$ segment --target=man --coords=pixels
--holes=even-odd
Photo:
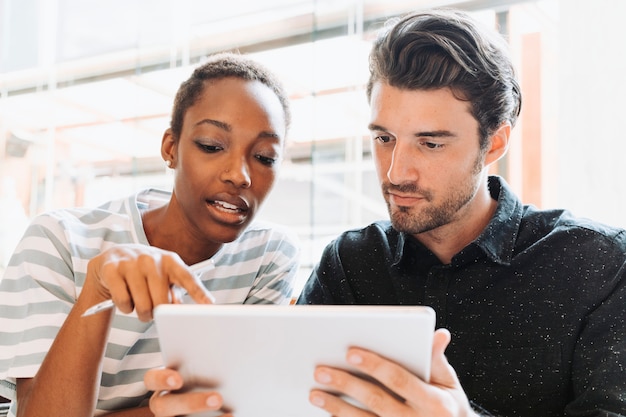
[[[503,42],[460,12],[440,10],[410,14],[387,27],[375,43],[370,56],[371,75],[367,89],[371,110],[370,128],[377,172],[391,219],[345,233],[329,244],[301,294],[298,304],[331,304],[430,305],[438,314],[430,384],[376,354],[354,348],[347,351],[346,361],[380,382],[376,384],[339,369],[319,366],[314,377],[326,390],[313,389],[309,400],[333,416],[466,416],[485,415],[545,417],[554,416],[617,416],[626,413],[626,322],[623,315],[626,296],[626,231],[579,219],[562,210],[542,211],[523,205],[501,178],[488,176],[488,168],[506,153],[511,132],[521,109],[521,93]],[[173,370],[147,373],[146,383],[154,389],[178,388],[182,382]],[[181,397],[162,395],[153,400],[156,409],[172,411]],[[342,393],[360,402],[367,410],[360,410],[333,393]],[[200,404],[201,397],[188,397],[187,406]]]
[[[454,379],[440,380],[433,374],[430,386],[380,357],[360,353],[360,366],[402,398],[397,399],[373,385],[341,371],[324,367],[316,371],[319,381],[362,402],[379,416],[416,415],[471,415],[465,393],[476,409],[504,416],[615,416],[626,412],[626,327],[623,315],[626,296],[626,232],[572,217],[566,210],[542,211],[522,204],[501,178],[488,176],[488,167],[505,154],[521,104],[520,90],[504,46],[462,13],[438,11],[408,15],[385,30],[375,43],[370,58],[371,75],[367,90],[371,108],[370,128],[377,173],[392,222],[377,222],[363,229],[346,232],[328,246],[297,302],[301,304],[426,304],[436,309],[438,327],[446,328],[453,337],[445,353],[464,390],[463,396]],[[324,392],[314,391],[311,399],[335,416],[350,416],[352,406]],[[442,399],[450,413],[419,413],[426,409],[438,410]]]

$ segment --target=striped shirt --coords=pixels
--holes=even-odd
[[[67,209],[54,211],[35,218],[18,245],[0,282],[0,396],[14,399],[16,378],[32,378],[38,370],[55,337],[81,291],[90,259],[112,245],[128,243],[149,244],[142,225],[140,209],[161,204],[169,199],[169,193],[156,190],[145,190],[126,199],[110,202],[96,209]],[[235,241],[226,244],[212,257],[213,262],[196,272],[219,304],[240,304],[253,303],[284,304],[289,302],[298,265],[298,249],[296,237],[286,230],[275,225],[253,223]],[[118,311],[113,321],[103,363],[101,385],[98,397],[96,415],[111,411],[146,405],[149,395],[143,383],[143,376],[146,370],[163,365],[155,328],[152,322],[145,323],[138,320],[135,313],[125,315]],[[8,415],[15,413],[15,402]]]

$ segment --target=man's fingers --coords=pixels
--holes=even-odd
[[[402,415],[425,416],[472,415],[467,398],[461,387],[455,372],[448,362],[444,353],[451,339],[449,331],[442,329],[435,331],[432,349],[432,360],[430,381],[426,382],[398,364],[370,351],[357,348],[348,349],[347,362],[367,376],[363,377],[338,369],[322,366],[316,367],[314,375],[316,381],[324,385],[324,390],[341,393],[360,402],[364,406],[356,409],[341,398],[331,396],[317,390],[311,391],[310,402],[339,417],[365,416],[367,412],[383,417],[394,417]]]
[[[374,417],[375,415],[368,411],[354,405],[346,397],[342,397],[320,390],[315,389],[310,392],[309,401],[315,406],[323,409],[333,416],[337,416],[341,417],[348,414],[351,417]]]
[[[428,388],[428,384],[412,373],[398,364],[369,351],[357,348],[350,348],[347,354],[347,362],[378,382],[373,385],[374,389],[369,388],[369,394],[365,393],[362,400],[358,397],[354,397],[365,403],[373,411],[379,414],[393,409],[396,415],[406,414],[408,409],[406,401],[412,402],[416,396],[421,396]],[[377,394],[372,397],[372,393]]]
[[[445,355],[445,351],[451,339],[450,331],[442,328],[435,331],[433,342],[431,373],[431,377],[430,384],[437,385],[446,388],[456,388],[460,386],[456,373],[450,364],[449,364]]]
[[[404,401],[374,380],[368,380],[344,370],[324,366],[320,366],[315,369],[314,376],[317,382],[326,385],[325,389],[346,395],[344,397],[324,396],[322,392],[313,391],[310,396],[310,400],[313,404],[317,405],[314,401],[324,400],[322,407],[332,415],[353,417],[360,416],[389,415],[398,416],[407,414],[408,409]]]

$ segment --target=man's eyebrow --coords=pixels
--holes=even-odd
[[[457,136],[456,134],[448,130],[435,130],[431,131],[425,131],[417,132],[413,135],[416,137],[430,137],[439,138],[448,137],[452,138]],[[388,129],[382,126],[372,123],[368,125],[368,130],[373,131],[388,132]]]
[[[371,122],[368,126],[368,129],[371,131],[381,131],[386,132],[387,130],[387,129],[379,125],[372,123]]]
[[[456,137],[457,135],[450,131],[446,130],[436,130],[434,131],[430,131],[418,132],[413,136],[418,137],[434,137],[438,138],[449,137]]]

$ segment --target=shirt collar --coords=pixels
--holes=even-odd
[[[467,262],[469,257],[476,258],[476,249],[483,253],[494,262],[504,265],[509,265],[512,259],[523,212],[523,206],[504,179],[498,176],[490,176],[488,180],[488,186],[492,198],[497,201],[497,207],[493,217],[478,238],[453,257],[452,264],[462,264]],[[398,244],[394,264],[401,263],[405,255],[412,254],[416,249],[415,245],[426,250],[417,240],[404,233],[400,233],[398,237]]]
[[[491,196],[498,202],[496,210],[490,222],[477,239],[472,244],[483,250],[492,261],[505,265],[509,265],[513,257],[515,245],[522,217],[523,209],[523,205],[503,178],[496,176],[490,176],[488,184]]]

